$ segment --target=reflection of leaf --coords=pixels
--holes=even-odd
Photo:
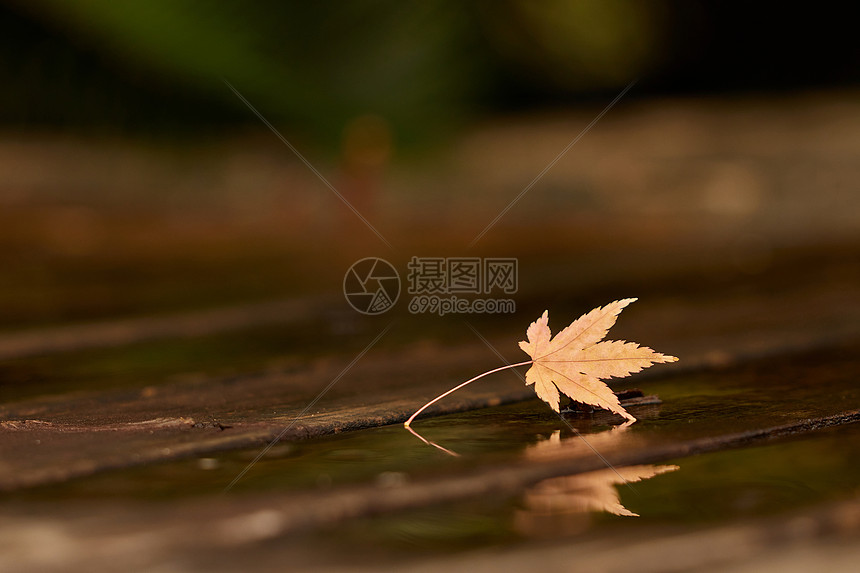
[[[560,392],[579,402],[593,405],[616,413],[631,421],[636,421],[620,404],[612,390],[601,380],[613,377],[625,377],[657,363],[677,361],[675,357],[661,354],[632,342],[618,341],[602,341],[622,310],[635,299],[624,299],[593,310],[578,319],[551,339],[547,311],[536,321],[531,324],[527,331],[528,341],[519,342],[520,348],[532,357],[533,364],[526,374],[526,384],[533,384],[537,395],[559,413]]]
[[[575,475],[548,479],[539,483],[526,492],[524,498],[525,504],[530,511],[542,515],[581,513],[592,511],[602,511],[621,516],[639,516],[624,507],[620,502],[620,497],[615,485],[638,482],[665,473],[679,469],[676,465],[655,466],[651,464],[625,467],[611,468]]]
[[[600,470],[567,476],[546,479],[529,488],[523,495],[524,509],[517,512],[515,519],[517,528],[525,533],[542,537],[561,533],[568,534],[582,531],[589,526],[591,512],[605,512],[621,516],[638,516],[621,504],[617,485],[635,483],[660,474],[677,470],[678,466],[637,465]],[[525,457],[530,460],[544,462],[560,458],[569,458],[599,450],[604,451],[622,442],[628,447],[635,436],[628,433],[628,427],[620,426],[600,433],[562,439],[560,430],[555,431],[548,439],[537,442],[525,450]]]
[[[595,450],[605,454],[609,453],[622,444],[626,447],[633,447],[642,440],[641,435],[628,433],[629,426],[621,425],[602,432],[584,435],[580,433],[576,440],[572,437],[562,440],[560,430],[556,430],[548,439],[541,440],[525,449],[524,455],[529,461],[542,462],[578,457],[582,455],[590,457],[594,455]]]

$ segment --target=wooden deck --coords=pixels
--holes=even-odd
[[[544,479],[622,465],[666,462],[705,452],[747,447],[850,426],[860,419],[860,108],[851,95],[823,94],[769,101],[642,103],[617,114],[577,146],[471,253],[520,258],[517,312],[511,316],[413,317],[402,308],[372,319],[353,314],[339,292],[344,270],[360,256],[383,256],[402,268],[413,254],[456,255],[564,144],[587,113],[513,121],[471,132],[434,168],[395,165],[388,188],[380,188],[371,214],[398,250],[389,252],[362,228],[343,224],[342,207],[275,142],[255,140],[251,153],[229,145],[182,168],[165,165],[169,152],[71,142],[0,139],[0,570],[215,570],[385,566],[395,561],[417,571],[445,569],[475,571],[535,567],[559,571],[574,561],[584,569],[652,571],[710,567],[798,571],[811,562],[836,569],[856,561],[860,511],[856,497],[688,530],[681,526],[577,541],[515,544],[502,550],[407,558],[378,555],[366,562],[320,558],[326,546],[303,539],[317,529],[484,496],[513,495]],[[545,307],[563,323],[596,306],[627,295],[641,298],[623,314],[609,338],[633,340],[682,358],[677,364],[659,366],[621,386],[681,388],[692,379],[715,386],[742,381],[762,392],[723,414],[691,411],[685,432],[644,440],[607,441],[599,446],[605,461],[585,450],[555,459],[482,461],[382,487],[375,479],[331,487],[181,496],[172,500],[63,498],[63,486],[184,460],[208,460],[242,451],[248,461],[276,439],[282,444],[401,422],[427,399],[501,362],[493,347],[508,360],[523,360],[515,343]],[[533,392],[509,372],[437,404],[427,415],[461,412],[531,399]],[[76,169],[66,151],[87,155],[87,169]],[[213,159],[235,161],[208,174]],[[120,159],[128,170],[104,171]]]

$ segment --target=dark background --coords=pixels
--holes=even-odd
[[[6,0],[0,6],[0,122],[7,127],[155,135],[220,130],[254,122],[220,81],[226,77],[271,119],[330,148],[351,116],[376,113],[391,121],[402,144],[425,144],[435,135],[447,135],[473,118],[519,110],[573,105],[590,100],[604,101],[633,79],[642,79],[632,96],[773,91],[857,85],[860,47],[856,40],[856,21],[834,4],[657,1],[503,2],[273,2],[109,2],[104,0],[70,3],[48,0],[24,2]]]

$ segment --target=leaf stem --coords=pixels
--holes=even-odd
[[[531,360],[518,363],[511,364],[488,371],[476,376],[438,396],[424,405],[411,415],[409,419],[403,425],[408,429],[411,423],[420,413],[433,404],[445,397],[465,386],[485,376],[504,370],[532,364],[534,360]]]

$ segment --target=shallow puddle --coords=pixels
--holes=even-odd
[[[381,517],[358,520],[314,534],[317,541],[331,545],[335,539],[343,552],[360,555],[364,551],[387,551],[389,555],[408,555],[495,546],[560,538],[591,539],[606,536],[633,536],[657,528],[696,527],[784,513],[828,501],[860,495],[860,465],[856,464],[856,453],[860,447],[860,424],[854,424],[767,446],[730,450],[668,461],[647,467],[616,468],[625,478],[637,473],[652,476],[625,484],[610,468],[569,478],[554,478],[512,497],[472,500]]]
[[[860,406],[856,347],[850,346],[822,352],[765,360],[724,370],[639,380],[646,393],[659,395],[663,404],[631,410],[641,421],[626,428],[604,424],[599,417],[568,418],[566,423],[537,400],[418,420],[414,426],[423,436],[461,455],[454,457],[426,445],[398,424],[297,442],[276,444],[255,464],[260,448],[103,473],[63,483],[7,493],[0,497],[0,507],[42,507],[53,512],[88,504],[132,503],[136,501],[176,504],[200,499],[240,499],[250,494],[301,492],[322,493],[352,484],[370,484],[389,489],[414,481],[440,479],[469,472],[491,472],[505,464],[608,455],[617,449],[648,449],[697,438],[765,428],[809,417],[833,415]],[[653,528],[732,523],[860,494],[860,470],[855,453],[860,450],[860,425],[856,423],[755,447],[729,450],[633,467],[604,468],[596,472],[551,478],[510,494],[498,494],[451,503],[429,503],[420,509],[350,520],[318,531],[288,538],[302,550],[316,548],[332,563],[348,562],[350,557],[384,554],[387,561],[424,554],[544,541],[555,538],[620,538],[647,533]],[[253,463],[225,498],[219,496],[228,484]]]
[[[470,472],[487,473],[510,464],[607,455],[616,450],[647,449],[688,440],[763,428],[854,409],[860,405],[855,346],[789,357],[774,358],[719,371],[641,379],[638,384],[647,394],[658,394],[663,403],[631,410],[641,421],[628,427],[607,425],[598,415],[561,419],[537,400],[418,420],[414,426],[423,436],[459,454],[456,458],[424,444],[398,424],[274,446],[255,464],[260,448],[98,474],[60,484],[7,493],[0,497],[0,507],[57,512],[114,504],[119,507],[142,500],[154,507],[181,509],[185,501],[259,499],[258,494],[299,492],[322,493],[353,484],[373,484],[379,488],[396,488],[412,481],[441,479]],[[255,544],[253,549],[281,554],[288,546],[317,564],[348,565],[356,559],[395,561],[456,551],[542,543],[555,539],[622,541],[663,529],[703,527],[780,514],[832,500],[860,495],[860,468],[855,459],[860,447],[860,422],[783,439],[778,442],[626,467],[606,467],[594,472],[550,478],[510,494],[496,494],[443,503],[428,502],[423,508],[349,520],[313,532],[284,536]],[[223,498],[224,488],[250,465],[254,464]]]
[[[541,402],[535,400],[415,421],[414,427],[422,436],[460,455],[455,458],[422,443],[400,425],[379,427],[309,440],[277,444],[255,463],[262,448],[104,473],[62,484],[14,493],[15,497],[62,499],[115,497],[149,499],[179,498],[220,493],[243,470],[254,464],[232,489],[232,493],[318,489],[376,481],[430,478],[532,457],[538,462],[542,456],[593,456],[595,451],[608,454],[617,449],[649,448],[686,440],[770,427],[812,417],[833,415],[860,406],[860,389],[855,380],[857,358],[851,347],[803,356],[762,361],[720,372],[709,372],[642,381],[644,391],[659,395],[664,403],[630,410],[641,420],[628,428],[613,427],[592,416],[562,420]],[[548,447],[552,438],[558,441],[558,452]]]

